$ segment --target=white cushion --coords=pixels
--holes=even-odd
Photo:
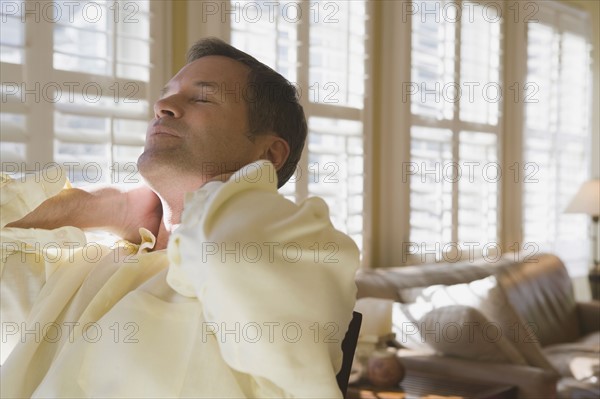
[[[409,291],[400,293],[402,297],[411,297],[416,303],[404,306],[430,306],[431,310],[456,305],[466,306],[479,311],[483,319],[472,311],[465,312],[463,308],[459,311],[466,319],[462,320],[458,318],[453,320],[459,324],[475,322],[489,323],[482,325],[482,341],[494,341],[510,362],[520,364],[525,364],[554,371],[553,367],[544,356],[535,334],[535,326],[526,326],[508,301],[505,293],[494,276],[491,276],[468,283],[452,285],[440,285],[422,288],[420,292],[413,287]],[[485,347],[488,343],[479,341],[473,341],[479,346]],[[444,316],[448,320],[459,315]],[[416,317],[411,308],[412,317]],[[422,313],[420,319],[427,315]]]

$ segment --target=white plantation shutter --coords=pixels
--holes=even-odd
[[[411,75],[411,84],[417,89],[417,93],[411,100],[411,113],[424,118],[441,119],[451,119],[453,115],[453,106],[451,102],[441,100],[442,87],[446,87],[456,81],[455,70],[455,32],[457,28],[455,24],[449,23],[435,15],[429,14],[416,13],[412,18]]]
[[[308,159],[307,173],[305,178],[310,195],[317,195],[321,197],[328,203],[332,222],[336,227],[350,235],[360,247],[362,246],[364,187],[363,175],[364,163],[363,125],[360,121],[343,119],[316,117],[309,118]]]
[[[540,3],[539,23],[527,25],[527,81],[535,83],[525,100],[524,142],[523,209],[523,240],[534,245],[536,251],[547,251],[555,253],[564,261],[572,276],[585,275],[589,266],[589,243],[586,228],[587,217],[583,215],[565,214],[564,210],[581,185],[589,177],[590,103],[590,48],[586,14],[552,4]]]
[[[447,7],[449,0],[434,3],[420,3],[412,17],[411,50],[411,81],[402,88],[403,93],[410,96],[411,121],[410,134],[410,165],[404,166],[410,177],[410,244],[403,246],[402,258],[410,263],[438,260],[452,260],[493,250],[497,248],[499,177],[497,159],[501,98],[501,18],[494,7],[483,9],[486,3],[470,3],[469,8],[461,8],[461,17],[456,14],[457,7]]]
[[[363,245],[364,168],[365,136],[364,132],[365,64],[367,56],[367,8],[365,0],[350,1],[314,2],[277,2],[275,9],[272,2],[230,1],[231,43],[271,66],[300,88],[301,99],[307,118],[309,131],[306,148],[295,175],[280,191],[290,198],[300,201],[311,195],[321,196],[328,203],[334,226],[350,235],[361,249]],[[260,7],[260,12],[256,11],[255,7]],[[309,46],[299,46],[308,42]]]
[[[237,7],[238,12],[234,12],[231,25],[231,41],[232,45],[249,53],[259,60],[277,71],[292,82],[297,82],[297,58],[298,34],[295,21],[296,2],[288,1],[277,2],[277,7],[273,8],[273,2],[263,2],[249,1],[239,2],[233,2],[232,7]],[[284,10],[288,10],[284,17]],[[247,10],[243,12],[238,10]]]
[[[2,85],[0,89],[1,100],[0,119],[0,162],[12,162],[18,165],[25,161],[27,136],[26,131],[26,107],[19,101],[21,89],[21,78],[23,74],[22,66],[24,57],[25,29],[21,22],[22,10],[13,3],[9,6],[7,2],[0,2],[0,62]]]
[[[310,45],[308,76],[310,102],[307,106],[309,132],[307,176],[309,195],[319,195],[329,204],[333,225],[350,235],[362,250],[363,245],[364,171],[365,142],[363,109],[365,100],[365,73],[367,29],[367,10],[365,1],[310,3],[311,15],[309,29]]]
[[[411,241],[419,244],[424,243],[428,248],[435,247],[435,243],[444,243],[452,241],[452,188],[451,179],[440,179],[440,165],[449,165],[452,160],[452,131],[445,129],[439,129],[414,126],[411,130],[411,163],[417,170],[411,177],[410,181],[411,193],[410,199],[411,209],[410,219],[411,231]]]
[[[277,8],[273,8],[273,2],[264,2],[246,1],[242,2],[234,1],[232,5],[231,29],[230,36],[232,45],[248,53],[277,71],[291,82],[297,83],[298,35],[295,21],[296,17],[292,13],[298,3],[289,1],[277,3]],[[297,175],[289,180],[279,191],[293,201],[296,196],[296,187]],[[284,17],[284,9],[289,11],[291,17]]]
[[[363,109],[364,103],[366,16],[366,5],[364,1],[354,1],[346,2],[311,3],[310,7],[311,13],[309,32],[310,42],[309,51],[309,79],[311,95],[309,97],[311,103],[324,104],[331,104],[350,107],[354,109]]]
[[[3,87],[8,82],[20,82],[29,93],[10,96],[24,119],[23,135],[19,137],[24,147],[24,164],[19,164],[21,172],[30,171],[55,161],[64,166],[75,184],[119,182],[130,183],[139,181],[135,163],[143,147],[147,122],[151,116],[151,103],[165,80],[162,40],[166,26],[162,18],[165,8],[163,2],[135,1],[104,1],[82,2],[55,1],[51,2],[27,2],[20,11],[26,17],[16,19],[13,29],[22,30],[29,46],[22,49],[23,57],[15,56],[14,43],[2,43]],[[15,123],[15,118],[2,107],[3,155],[5,144],[14,141],[12,136],[4,137],[6,122]],[[14,164],[9,164],[3,156],[3,169],[14,169]]]
[[[486,252],[498,248],[497,235],[498,213],[498,185],[502,176],[502,170],[497,158],[498,146],[496,134],[461,131],[459,137],[459,150],[462,175],[459,181],[458,236],[461,243],[469,243],[478,244],[475,248]]]

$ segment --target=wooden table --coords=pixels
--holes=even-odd
[[[451,398],[455,399],[462,398],[487,399],[509,399],[516,398],[517,392],[516,387],[505,385],[498,385],[487,383],[470,381],[467,379],[455,380],[419,373],[408,373],[398,388],[385,389],[377,388],[367,385],[350,386],[345,399],[401,399],[424,398],[430,399],[439,398]]]

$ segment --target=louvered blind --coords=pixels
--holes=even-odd
[[[367,18],[366,1],[355,1],[311,2],[265,2],[231,1],[231,43],[270,65],[300,88],[302,102],[308,121],[309,133],[306,150],[295,175],[280,191],[290,198],[300,201],[310,195],[322,196],[329,205],[333,223],[339,229],[349,234],[361,249],[363,244],[364,162],[364,145],[363,112],[365,93],[366,28]],[[309,46],[299,47],[300,43],[307,42]]]
[[[526,97],[532,101],[525,101],[524,152],[525,169],[523,178],[523,234],[525,242],[532,243],[536,252],[547,251],[555,253],[564,261],[572,276],[585,275],[589,266],[589,243],[586,228],[588,219],[583,215],[565,214],[564,210],[581,185],[589,176],[590,101],[590,54],[589,34],[586,30],[587,15],[566,8],[540,2],[539,23],[529,25],[527,32],[527,82],[536,82]]]
[[[26,144],[27,139],[25,117],[26,109],[20,100],[22,88],[21,84],[23,72],[22,67],[24,56],[25,30],[21,22],[22,14],[22,9],[14,4],[11,8],[5,3],[0,9],[0,65],[2,72],[2,84],[0,88],[0,93],[2,97],[0,113],[0,161],[5,162],[10,162],[18,165],[24,162],[26,157]]]
[[[412,17],[411,52],[411,82],[404,84],[402,95],[410,97],[411,113],[411,136],[410,164],[404,168],[410,177],[410,245],[403,245],[404,257],[409,263],[430,262],[434,260],[455,260],[497,249],[499,165],[497,159],[500,111],[502,103],[501,84],[501,31],[502,21],[495,8],[486,7],[486,3],[470,3],[468,9],[460,2],[439,1],[428,3],[420,3]]]
[[[138,182],[136,161],[143,147],[147,122],[151,116],[149,105],[164,82],[163,66],[164,57],[157,63],[150,60],[151,49],[158,55],[162,52],[160,29],[164,29],[156,15],[163,14],[164,4],[146,1],[87,1],[81,2],[55,1],[51,2],[15,2],[18,12],[2,7],[11,15],[1,15],[9,21],[7,27],[12,34],[2,34],[2,50],[3,88],[10,82],[18,82],[23,90],[7,97],[9,106],[2,109],[2,131],[3,169],[15,169],[15,163],[9,164],[6,160],[19,159],[25,162],[17,164],[21,172],[34,170],[51,162],[57,162],[65,167],[74,184],[86,184],[99,182],[126,183]],[[151,27],[156,28],[153,39]],[[22,46],[26,38],[28,46]]]

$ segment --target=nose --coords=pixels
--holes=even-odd
[[[165,97],[158,100],[154,103],[154,112],[156,118],[168,117],[175,118],[180,118],[183,112],[180,106],[178,105],[177,100],[175,95],[170,95],[172,96]]]

